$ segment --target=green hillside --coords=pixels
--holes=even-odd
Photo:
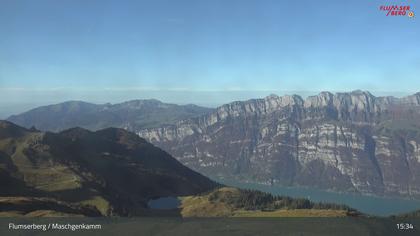
[[[8,204],[0,204],[0,211],[10,211],[13,207],[6,208],[5,205],[21,205],[20,201],[10,201],[10,197],[26,197],[25,206],[32,205],[32,209],[53,210],[62,208],[52,207],[40,207],[45,199],[45,206],[52,205],[61,205],[63,201],[70,206],[64,209],[81,209],[85,207],[93,207],[97,212],[86,214],[117,215],[125,216],[142,215],[147,209],[147,203],[150,199],[168,196],[177,196],[192,195],[213,189],[217,184],[205,177],[193,171],[182,165],[168,154],[148,143],[134,134],[121,129],[111,128],[95,132],[88,131],[80,128],[74,128],[58,133],[44,133],[37,131],[24,129],[8,122],[0,121],[0,181],[2,188],[0,195]],[[79,213],[84,215],[85,211],[67,211],[71,213]]]

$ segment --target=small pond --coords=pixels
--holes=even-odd
[[[160,198],[151,200],[148,202],[148,206],[153,209],[175,209],[179,207],[181,203],[181,201],[176,197],[162,197]]]

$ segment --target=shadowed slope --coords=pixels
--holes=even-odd
[[[124,130],[112,128],[95,132],[79,128],[74,128],[58,133],[45,133],[27,130],[19,127],[8,122],[0,121],[0,173],[3,196],[42,197],[47,197],[79,206],[92,206],[105,215],[141,215],[149,199],[168,196],[192,195],[215,188],[217,184],[203,176],[185,167],[165,152],[157,148],[135,135]]]

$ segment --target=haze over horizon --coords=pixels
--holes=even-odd
[[[235,100],[242,100],[267,96],[271,93],[282,95],[291,91],[304,96],[313,95],[321,91],[350,91],[358,89],[367,90],[378,96],[383,95],[402,96],[418,92],[420,85],[418,77],[420,70],[420,29],[417,17],[388,17],[379,8],[385,2],[379,1],[355,1],[346,3],[333,1],[276,1],[272,0],[222,1],[191,0],[171,1],[166,0],[148,1],[84,1],[78,0],[57,2],[52,0],[28,1],[3,0],[0,11],[0,118],[38,106],[70,100],[81,100],[98,103],[115,103],[133,99],[155,98],[167,102],[182,104],[191,103],[207,106],[215,106]],[[415,14],[419,8],[418,2],[396,1],[392,4],[409,5]]]
[[[45,91],[39,89],[38,93],[22,94],[12,103],[0,103],[0,119],[5,119],[10,116],[19,114],[40,106],[50,105],[70,101],[82,101],[92,103],[101,104],[110,103],[114,104],[139,99],[156,99],[166,103],[172,103],[180,105],[191,104],[213,108],[235,101],[243,101],[253,99],[263,98],[273,94],[281,96],[286,95],[298,95],[304,98],[318,94],[323,91],[231,91],[180,91],[168,90],[164,91],[142,90],[95,90],[90,90],[89,93],[85,90],[83,92],[66,89],[57,89],[55,90],[49,90],[49,95],[45,97]],[[391,91],[393,92],[377,92],[371,93],[375,96],[388,96],[401,97],[414,94],[412,93]],[[104,91],[108,92],[108,96],[105,100],[98,99]],[[42,99],[30,102],[32,96],[37,96]],[[352,92],[350,91],[328,91],[333,93],[340,92]],[[14,93],[9,93],[9,97],[18,96]]]

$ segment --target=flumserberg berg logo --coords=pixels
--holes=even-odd
[[[408,16],[409,18],[413,18],[415,15],[413,11],[412,10],[411,6],[407,5],[381,5],[379,8],[380,11],[382,11],[386,12],[386,16]]]

